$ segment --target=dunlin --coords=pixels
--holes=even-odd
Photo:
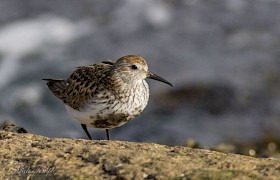
[[[106,130],[107,138],[109,141],[109,129],[123,125],[140,114],[147,105],[149,96],[149,87],[145,80],[147,78],[158,80],[172,86],[174,85],[154,73],[148,71],[147,63],[143,57],[134,55],[129,55],[122,57],[115,62],[109,61],[105,61],[99,64],[78,67],[66,80],[58,79],[45,79],[48,87],[56,97],[63,101],[69,114],[80,122],[82,127],[89,139],[92,139],[86,127],[91,127]]]

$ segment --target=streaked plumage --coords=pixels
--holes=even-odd
[[[86,126],[107,130],[107,138],[109,139],[108,129],[120,126],[137,116],[142,112],[148,103],[149,93],[148,85],[145,80],[147,78],[155,79],[166,83],[173,86],[172,84],[158,76],[148,71],[148,67],[143,57],[132,55],[128,55],[123,57],[122,57],[115,62],[107,61],[97,64],[79,67],[72,73],[68,79],[64,80],[43,79],[48,81],[47,85],[54,95],[63,101],[70,115],[79,120],[90,139],[91,138],[87,131]]]

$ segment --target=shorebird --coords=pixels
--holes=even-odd
[[[149,95],[149,88],[147,82],[144,80],[147,78],[157,80],[172,86],[174,85],[159,76],[149,71],[148,70],[148,65],[143,57],[134,55],[128,55],[120,58],[115,62],[109,61],[103,61],[102,63],[78,67],[72,73],[69,78],[65,80],[61,79],[44,79],[48,87],[56,97],[63,101],[68,112],[71,116],[80,122],[82,127],[89,139],[92,139],[88,131],[87,127],[91,127],[99,129],[105,129],[108,141],[110,138],[109,133],[109,129],[123,125],[137,116],[142,112],[148,103]]]

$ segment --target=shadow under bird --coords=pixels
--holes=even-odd
[[[148,103],[149,95],[149,88],[147,82],[144,80],[147,78],[157,80],[172,86],[174,85],[154,73],[148,71],[147,63],[143,57],[134,55],[129,55],[122,57],[115,62],[105,61],[99,64],[78,67],[73,72],[68,79],[64,80],[60,79],[44,79],[48,87],[56,97],[63,101],[69,114],[80,122],[82,127],[89,139],[92,139],[86,127],[91,127],[106,130],[108,141],[110,138],[109,133],[109,129],[123,125],[137,116],[142,112]]]

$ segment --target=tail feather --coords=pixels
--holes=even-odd
[[[62,80],[50,79],[41,79],[48,82],[46,84],[48,87],[53,93],[56,97],[60,98],[62,94],[66,89],[67,88],[67,84],[66,80]]]

